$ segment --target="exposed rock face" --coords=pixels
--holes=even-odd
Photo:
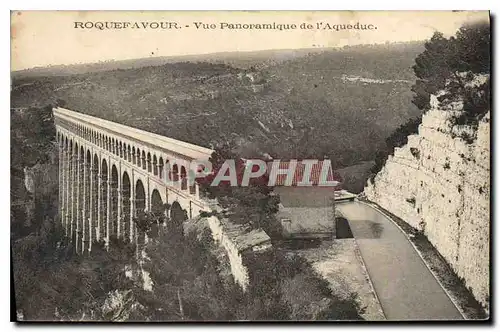
[[[106,320],[114,322],[119,321],[126,321],[129,317],[131,313],[138,309],[142,307],[135,299],[133,295],[131,290],[123,291],[115,290],[109,293],[101,309],[102,310],[102,314],[106,319]]]
[[[34,172],[32,168],[24,167],[24,182],[26,190],[30,193],[33,194],[35,190],[35,177]]]
[[[383,169],[378,173],[373,182],[369,182],[364,192],[369,200],[373,201],[424,233],[471,290],[478,301],[487,307],[489,302],[489,263],[490,204],[490,112],[481,120],[477,130],[464,126],[451,126],[449,119],[454,112],[460,111],[461,105],[455,105],[455,110],[441,110],[434,95],[431,99],[432,108],[424,115],[417,135],[409,135],[407,145],[395,149],[394,156],[389,157]],[[464,133],[477,135],[475,141],[469,144],[461,138]]]

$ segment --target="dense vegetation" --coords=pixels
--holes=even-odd
[[[137,292],[139,303],[148,309],[147,320],[262,320],[361,319],[362,308],[358,306],[355,295],[348,299],[341,299],[330,290],[327,283],[314,273],[309,263],[297,256],[288,254],[275,250],[260,254],[250,253],[245,256],[246,264],[251,272],[250,288],[244,293],[229,274],[229,262],[222,256],[213,255],[219,249],[214,244],[209,230],[201,221],[197,221],[196,231],[188,232],[186,236],[173,237],[168,233],[149,244],[146,250],[149,258],[143,269],[149,271],[154,284],[152,293],[146,292]],[[295,297],[299,297],[301,301],[297,302]]]
[[[445,106],[459,100],[464,100],[464,110],[470,119],[475,115],[480,117],[487,111],[489,104],[489,80],[478,88],[488,93],[480,95],[481,100],[473,99],[470,84],[476,74],[490,74],[490,25],[486,23],[478,23],[461,27],[456,34],[448,39],[438,32],[434,34],[430,41],[425,44],[425,51],[418,56],[413,67],[415,74],[418,78],[414,87],[415,94],[414,103],[421,109],[425,110],[429,109],[429,95],[444,91],[439,97],[440,103]]]
[[[467,125],[476,129],[479,121],[490,109],[490,25],[486,23],[477,23],[461,27],[454,37],[447,39],[437,32],[426,47],[426,51],[417,57],[414,71],[418,79],[414,90],[416,91],[415,102],[420,103],[422,108],[428,109],[428,95],[432,93],[438,94],[438,100],[443,108],[459,102],[464,103],[461,112],[452,116],[452,125]],[[469,143],[475,142],[475,135],[463,134],[462,138]],[[487,75],[485,80],[480,79],[480,75]]]
[[[200,186],[200,192],[211,199],[216,198],[220,206],[223,210],[214,214],[222,218],[228,218],[233,224],[242,224],[254,229],[262,229],[272,237],[281,235],[281,228],[275,216],[279,209],[279,196],[273,194],[273,188],[268,186],[268,178],[265,174],[257,178],[252,178],[248,180],[248,185],[242,186],[243,175],[247,167],[252,167],[252,171],[257,172],[256,166],[246,165],[243,159],[236,153],[237,147],[233,145],[224,144],[220,146],[217,146],[209,160],[212,166],[212,173],[202,178],[198,178],[197,181]],[[228,159],[234,161],[234,170],[236,183],[230,183],[230,181],[222,181],[216,186],[211,185],[215,178],[219,173],[229,176],[229,170],[224,173],[221,169]]]
[[[378,151],[375,158],[375,163],[371,169],[372,178],[381,170],[387,160],[388,156],[393,153],[395,148],[404,146],[408,141],[408,136],[414,134],[418,132],[418,128],[421,123],[422,119],[421,117],[410,119],[410,120],[396,129],[386,140],[386,144],[385,148]]]
[[[327,284],[313,272],[310,264],[296,256],[287,256],[279,251],[247,256],[247,264],[252,272],[251,288],[245,293],[233,282],[226,263],[222,262],[208,230],[188,233],[184,236],[174,236],[169,232],[158,231],[162,226],[150,229],[148,243],[144,249],[148,258],[142,264],[142,268],[148,272],[153,284],[152,292],[143,289],[133,246],[113,239],[109,251],[104,249],[103,242],[93,246],[92,256],[75,255],[73,246],[63,240],[56,227],[43,235],[31,235],[16,242],[13,248],[14,256],[14,272],[17,308],[26,320],[85,320],[145,321],[200,320],[352,319],[361,319],[362,308],[358,306],[355,297],[342,299],[332,293]],[[45,227],[52,227],[58,223],[48,222]],[[126,271],[132,274],[127,278]]]
[[[11,219],[12,239],[29,234],[35,230],[39,230],[45,218],[54,217],[57,212],[58,185],[57,178],[57,150],[55,146],[55,127],[52,115],[52,110],[50,106],[45,108],[11,112],[11,139],[10,152],[11,162],[10,166],[11,172]],[[27,190],[25,183],[26,177],[24,172],[29,170],[27,182],[32,182],[37,193]]]

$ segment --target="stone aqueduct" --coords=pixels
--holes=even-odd
[[[135,241],[137,230],[133,218],[142,211],[164,212],[163,205],[167,203],[176,208],[182,207],[189,218],[197,216],[201,211],[208,209],[207,203],[200,198],[197,184],[188,182],[190,161],[195,160],[209,160],[212,150],[123,125],[58,107],[53,109],[59,149],[59,203],[62,227],[65,233],[75,245],[77,252],[91,251],[93,242],[103,240],[108,247],[112,236],[126,240]]]

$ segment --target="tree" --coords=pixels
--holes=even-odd
[[[278,233],[278,224],[275,218],[275,214],[279,211],[279,196],[273,194],[273,188],[268,186],[268,179],[267,175],[263,175],[257,178],[250,178],[248,186],[241,186],[242,181],[246,166],[245,161],[234,152],[235,148],[229,144],[225,144],[216,148],[209,160],[212,165],[212,173],[205,177],[196,179],[200,186],[200,191],[206,194],[211,198],[217,198],[219,204],[224,210],[222,214],[236,224],[244,224],[256,229],[263,228],[269,235]],[[233,186],[227,181],[223,181],[217,186],[210,186],[218,172],[227,160],[232,160],[235,162],[237,186]],[[258,170],[254,167],[253,171]]]
[[[490,27],[487,22],[461,26],[456,35],[446,39],[441,32],[435,32],[431,39],[425,43],[425,50],[416,57],[413,69],[417,79],[412,88],[414,95],[412,102],[424,112],[430,109],[430,94],[439,95],[438,100],[443,108],[454,102],[463,101],[463,110],[460,114],[452,116],[452,124],[477,126],[478,120],[490,110],[490,80],[489,75],[484,83],[476,84],[471,84],[477,75],[485,74],[490,75]],[[407,143],[407,137],[417,132],[422,119],[418,117],[410,120],[396,129],[386,140],[385,150],[379,151],[375,157],[375,164],[371,170],[372,174],[378,173],[387,159],[388,155],[392,154],[395,147],[400,147]],[[468,143],[473,142],[474,137],[464,137]]]
[[[234,306],[228,301],[235,295],[228,295],[237,290],[234,284],[224,284],[220,274],[220,263],[212,252],[214,246],[211,233],[208,229],[189,232],[184,238],[174,237],[169,233],[164,234],[148,243],[146,247],[146,253],[149,258],[144,265],[144,269],[149,272],[153,283],[153,292],[137,290],[138,301],[148,309],[150,320],[225,320],[236,319],[233,315]]]
[[[327,281],[317,274],[309,261],[299,255],[275,248],[263,253],[248,253],[243,257],[245,264],[249,269],[250,286],[240,304],[240,314],[244,319],[255,320],[329,320],[360,320],[364,309],[360,307],[356,300],[357,294],[350,294],[349,298],[343,299],[330,288]]]
[[[132,246],[121,241],[114,241],[108,250],[104,249],[104,242],[94,243],[92,255],[88,256],[77,255],[73,246],[65,240],[60,224],[48,218],[44,224],[45,230],[38,235],[32,234],[16,241],[13,245],[13,266],[15,285],[16,305],[23,313],[25,320],[78,320],[83,318],[89,320],[99,320],[104,318],[101,314],[101,308],[109,293],[114,290],[127,290],[135,287],[125,274],[125,265],[134,263],[134,251]]]
[[[56,101],[56,106],[61,107],[63,108],[67,106],[67,102],[65,100],[58,98]]]
[[[469,84],[477,74],[490,74],[490,27],[488,23],[481,22],[462,26],[456,34],[448,39],[444,38],[442,33],[436,32],[433,36],[425,45],[425,51],[415,58],[414,72],[418,79],[412,89],[415,94],[413,102],[416,106],[425,111],[430,108],[429,100],[431,94],[436,94],[440,91],[445,92],[440,95],[439,100],[444,107],[458,100],[463,100],[464,104],[465,118],[473,122],[486,113],[489,108],[489,79],[484,83],[477,86]],[[468,122],[462,117],[462,122]]]
[[[56,132],[52,112],[52,105],[41,108],[30,108],[21,112],[17,111],[11,114],[11,158],[12,156],[11,166],[21,170],[25,167],[30,167],[38,163],[44,163],[48,161],[55,139]]]
[[[401,147],[408,143],[408,136],[416,133],[420,124],[423,118],[419,117],[411,119],[397,128],[392,134],[387,137],[385,142],[386,144],[384,150],[378,151],[375,157],[375,162],[374,166],[370,170],[373,175],[377,174],[380,171],[387,160],[388,156],[393,153],[396,147]]]
[[[53,162],[57,155],[57,147],[54,143],[56,132],[52,115],[52,109],[50,105],[42,108],[31,108],[19,111],[12,111],[11,116],[11,213],[12,236],[14,240],[33,231],[38,231],[45,218],[55,218],[57,207],[57,199],[58,191],[57,182],[53,182],[57,177],[57,160]],[[25,170],[29,171],[31,179],[36,189],[34,194],[29,192],[25,186]]]

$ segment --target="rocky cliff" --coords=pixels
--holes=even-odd
[[[462,105],[458,103],[446,108],[440,106],[436,97],[431,96],[431,109],[424,115],[417,134],[408,137],[408,142],[405,146],[395,149],[394,155],[389,157],[385,165],[372,181],[369,181],[364,191],[367,198],[399,217],[418,230],[422,231],[460,277],[464,280],[466,285],[480,303],[488,307],[489,299],[489,263],[490,207],[490,118],[489,112],[480,120],[477,128],[465,126],[453,126],[450,121],[452,116],[461,111]]]

